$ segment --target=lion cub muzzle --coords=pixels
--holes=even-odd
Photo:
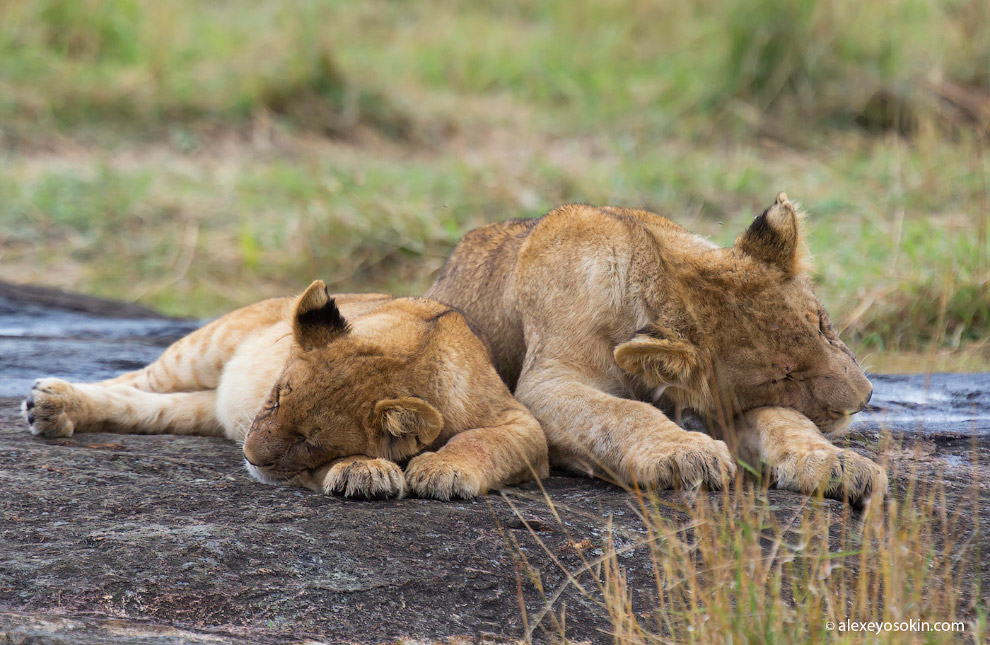
[[[290,479],[301,471],[297,464],[285,464],[286,456],[293,448],[292,442],[280,437],[269,428],[256,422],[250,430],[243,446],[243,452],[249,472],[257,478],[259,473],[265,477],[261,480],[273,479],[282,481]]]

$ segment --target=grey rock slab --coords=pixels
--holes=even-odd
[[[910,375],[869,375],[874,387],[874,392],[867,410],[855,416],[850,428],[854,431],[867,432],[886,428],[897,434],[923,434],[929,436],[939,435],[954,437],[990,434],[990,373],[960,374],[935,373]]]
[[[172,342],[199,327],[202,321],[167,318],[135,305],[71,294],[55,290],[0,282],[0,396],[25,396],[34,380],[40,376],[56,376],[70,380],[85,381],[100,380],[142,367],[152,361]]]

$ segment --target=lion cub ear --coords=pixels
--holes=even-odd
[[[303,349],[307,351],[326,345],[336,337],[348,333],[350,326],[341,314],[323,281],[318,280],[313,282],[297,300],[293,317],[293,333],[296,340]]]
[[[797,209],[788,199],[785,193],[781,192],[777,196],[774,203],[755,219],[749,228],[736,241],[735,246],[742,252],[765,263],[777,267],[787,276],[792,276],[805,269],[802,259],[804,255],[804,245],[799,231],[801,217]]]
[[[374,417],[378,426],[392,436],[398,438],[413,436],[423,445],[432,443],[440,433],[443,425],[442,416],[436,408],[424,400],[416,397],[404,397],[396,399],[386,399],[378,401],[374,408]]]
[[[636,333],[631,340],[617,346],[613,353],[616,363],[626,372],[642,379],[649,387],[658,388],[668,386],[687,387],[698,366],[698,350],[692,343],[676,334],[661,329],[655,325],[649,325]]]

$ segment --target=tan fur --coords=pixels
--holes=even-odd
[[[548,474],[546,441],[537,421],[513,398],[493,368],[487,348],[457,310],[428,299],[395,299],[379,294],[330,296],[320,280],[299,297],[268,300],[235,311],[176,342],[148,367],[98,384],[73,383],[51,378],[37,381],[23,408],[33,433],[54,437],[90,431],[219,435],[242,443],[249,473],[262,481],[290,483],[349,497],[396,497],[410,490],[418,495],[443,499],[478,496],[490,489]],[[412,458],[404,474],[398,463]]]
[[[587,472],[604,473],[624,483],[655,486],[720,487],[735,473],[735,463],[726,443],[706,435],[681,429],[670,417],[690,408],[707,420],[709,428],[731,444],[747,441],[748,433],[760,431],[734,421],[740,412],[770,406],[792,408],[822,430],[834,431],[867,402],[873,389],[847,347],[840,341],[810,287],[798,210],[782,192],[731,248],[720,248],[654,213],[611,207],[565,205],[536,220],[512,220],[487,226],[465,235],[426,296],[459,307],[490,339],[498,372],[545,428],[553,463]],[[820,450],[820,433],[815,441],[789,436],[791,452]],[[777,435],[771,433],[750,458],[772,461],[780,455],[768,446]],[[780,485],[805,492],[810,488],[798,477],[777,479]],[[853,481],[840,491],[848,498],[867,493]]]

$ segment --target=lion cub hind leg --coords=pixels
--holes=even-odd
[[[339,459],[315,471],[307,483],[308,487],[328,495],[337,495],[349,498],[371,499],[400,498],[405,495],[406,487],[402,469],[395,463],[386,459],[357,455]]]
[[[225,366],[245,340],[258,332],[275,324],[283,319],[283,309],[289,299],[277,298],[250,304],[209,323],[172,343],[154,362],[139,370],[127,373],[99,383],[106,386],[128,385],[144,391],[166,393],[210,390],[218,387]]]
[[[484,494],[492,489],[547,476],[549,472],[546,439],[536,419],[520,407],[506,412],[500,422],[487,427],[470,429],[457,434],[436,452],[427,452],[414,457],[406,467],[405,476],[408,486],[417,496],[445,500],[456,498],[470,499]]]
[[[35,382],[29,395],[22,405],[22,413],[34,434],[49,437],[69,437],[75,432],[111,432],[133,434],[185,434],[211,436],[223,436],[223,430],[215,413],[216,395],[214,390],[186,393],[159,394],[146,392],[129,386],[120,385],[107,387],[99,384],[72,383],[56,378],[44,378]]]
[[[885,496],[888,488],[887,476],[883,467],[851,450],[839,448],[824,438],[815,424],[802,414],[791,409],[770,407],[751,410],[743,415],[738,425],[740,458],[754,466],[765,466],[769,471],[777,488],[808,494],[821,490],[826,497],[845,501],[860,507],[873,495]]]

